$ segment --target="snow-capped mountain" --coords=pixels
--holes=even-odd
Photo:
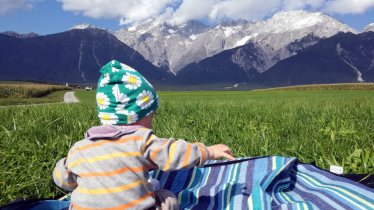
[[[193,41],[197,35],[202,33],[209,28],[198,21],[190,21],[183,25],[179,26],[173,26],[163,22],[149,20],[140,25],[122,29],[114,33],[117,38],[139,52],[149,61],[157,66],[172,70],[175,73],[174,69],[178,69],[177,61],[183,60],[184,52],[190,48]]]
[[[356,33],[353,29],[348,26],[329,16],[322,13],[314,13],[298,10],[300,11],[279,12],[269,19],[263,21],[253,22],[249,22],[244,20],[225,22],[209,27],[195,21],[188,22],[187,24],[180,26],[173,26],[165,23],[149,20],[142,24],[128,28],[124,28],[119,31],[115,32],[115,36],[121,41],[135,49],[156,66],[167,68],[175,74],[182,68],[191,63],[197,62],[226,50],[241,46],[252,41],[263,56],[263,61],[258,67],[257,72],[264,72],[279,61],[291,56],[295,53],[290,51],[287,45],[310,34],[319,38],[330,37],[340,32],[351,32]]]
[[[370,31],[374,32],[374,23],[372,23],[368,25],[364,28],[364,32],[369,32]]]
[[[84,23],[76,25],[75,25],[68,30],[73,30],[77,29],[79,30],[90,29],[94,29],[105,30],[107,29],[96,27],[96,26]]]

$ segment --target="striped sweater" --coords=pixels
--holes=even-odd
[[[70,150],[67,157],[62,159],[57,163],[53,173],[53,178],[56,185],[68,191],[73,191],[71,197],[71,209],[146,209],[155,206],[155,200],[151,184],[147,181],[149,177],[149,171],[155,169],[166,171],[176,170],[186,168],[190,168],[197,165],[202,166],[208,158],[208,152],[206,146],[201,143],[189,143],[183,140],[179,140],[160,138],[156,137],[152,130],[139,126],[114,126],[104,125],[89,129],[86,134],[86,138],[76,143]]]

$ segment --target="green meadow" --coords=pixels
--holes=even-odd
[[[154,126],[157,135],[161,137],[182,138],[192,142],[201,141],[208,145],[222,143],[229,145],[236,157],[264,156],[269,155],[294,156],[302,162],[315,164],[323,169],[329,169],[330,165],[338,165],[344,167],[344,173],[374,173],[374,91],[365,89],[357,90],[285,90],[240,91],[224,91],[159,92],[161,106],[157,111]],[[65,192],[54,186],[52,179],[52,171],[56,162],[67,154],[70,147],[77,141],[83,138],[84,132],[92,126],[99,124],[96,114],[95,91],[77,91],[76,95],[83,102],[76,104],[55,104],[26,107],[10,107],[0,108],[0,162],[0,206],[19,197],[32,198],[50,198],[63,196]]]

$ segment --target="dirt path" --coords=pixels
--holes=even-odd
[[[75,97],[74,92],[75,91],[68,91],[70,92],[66,92],[64,95],[64,102],[67,103],[76,103],[80,101]]]

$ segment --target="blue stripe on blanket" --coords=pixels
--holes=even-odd
[[[317,168],[311,165],[298,163],[296,158],[292,158],[275,156],[270,157],[248,158],[244,158],[233,161],[208,161],[204,167],[170,172],[154,171],[150,173],[152,177],[159,180],[162,188],[170,190],[177,195],[181,209],[201,209],[205,210],[226,209],[339,209],[374,209],[374,190],[361,184],[352,181],[335,175],[323,170]]]

